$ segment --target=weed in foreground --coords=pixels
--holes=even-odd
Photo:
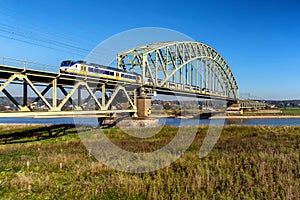
[[[295,199],[300,196],[300,159],[299,155],[300,143],[300,127],[256,127],[226,126],[214,149],[207,157],[200,159],[198,155],[199,149],[208,127],[199,127],[194,143],[182,157],[168,167],[154,172],[138,174],[130,174],[110,169],[93,158],[85,148],[79,138],[74,127],[69,127],[65,133],[60,133],[53,137],[46,137],[40,140],[36,140],[36,135],[29,135],[22,138],[10,139],[10,144],[1,144],[0,149],[0,196],[4,199],[19,199],[23,198],[34,199],[119,199],[210,199],[214,198],[219,199],[259,199],[263,198],[268,199]],[[131,147],[132,152],[149,151],[159,147],[172,139],[177,131],[177,127],[164,127],[160,134],[148,139],[142,139],[142,145],[135,145],[138,141],[116,129],[109,129],[104,131],[113,142],[121,147],[127,148]]]

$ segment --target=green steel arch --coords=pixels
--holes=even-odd
[[[183,91],[190,90],[196,91],[200,93],[207,93],[211,95],[217,95],[225,98],[238,100],[238,86],[230,68],[221,55],[213,48],[203,43],[192,41],[178,41],[176,42],[162,42],[149,44],[133,48],[129,50],[122,52],[117,55],[117,67],[126,71],[134,71],[141,74],[143,85],[151,84],[156,87],[171,87],[173,86]]]

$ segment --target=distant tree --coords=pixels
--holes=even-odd
[[[171,103],[169,102],[165,102],[163,107],[164,107],[165,110],[169,110],[173,107],[171,107]]]

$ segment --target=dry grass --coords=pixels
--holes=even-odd
[[[69,127],[66,132],[61,131],[53,137],[38,137],[34,134],[21,138],[17,138],[18,143],[14,143],[15,138],[6,139],[6,144],[0,146],[0,196],[4,199],[127,199],[263,199],[296,199],[300,197],[300,159],[299,155],[300,143],[300,127],[247,127],[227,126],[223,131],[222,135],[212,152],[206,157],[202,159],[198,158],[199,147],[207,131],[207,127],[200,127],[194,142],[185,154],[173,164],[161,170],[149,173],[137,174],[130,174],[110,169],[93,158],[83,146],[74,127]],[[152,151],[170,141],[176,133],[177,128],[165,127],[159,134],[149,139],[142,139],[140,145],[138,140],[128,136],[118,129],[108,129],[104,131],[114,143],[125,149],[129,149],[133,151]],[[56,126],[53,130],[57,130]]]

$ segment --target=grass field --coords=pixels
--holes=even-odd
[[[300,115],[300,109],[298,108],[289,108],[287,109],[282,109],[282,114],[287,115]]]
[[[148,173],[132,174],[114,170],[100,163],[90,155],[81,142],[74,126],[49,126],[45,127],[39,126],[32,127],[26,126],[0,126],[0,199],[296,199],[300,197],[300,127],[261,127],[229,126],[225,127],[218,142],[210,154],[201,160],[198,155],[200,146],[207,131],[207,127],[199,127],[194,143],[189,148],[182,157],[168,167],[158,171]],[[178,128],[174,127],[164,127],[159,134],[148,139],[143,139],[140,145],[138,140],[125,134],[119,129],[106,129],[105,133],[114,143],[123,148],[135,151],[152,151],[162,146],[172,139],[176,133]]]

